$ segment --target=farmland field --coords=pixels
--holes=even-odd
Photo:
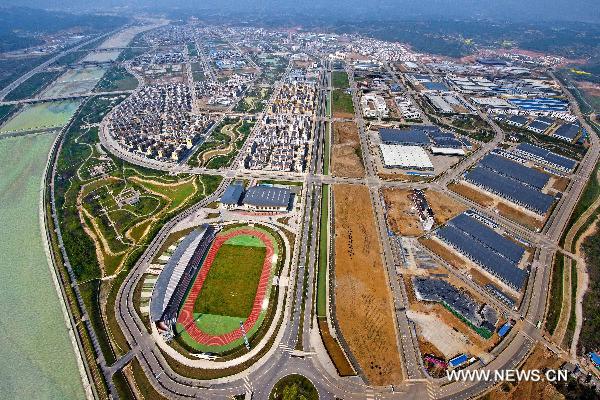
[[[84,62],[104,62],[113,61],[117,59],[121,52],[121,50],[113,50],[109,51],[94,52],[90,53],[81,61]]]
[[[42,93],[42,97],[47,98],[78,95],[91,92],[92,90],[105,73],[105,69],[94,67],[90,67],[86,68],[69,70],[61,76],[50,86]]]
[[[15,115],[0,128],[0,133],[24,131],[32,131],[53,128],[61,128],[68,122],[80,105],[80,101],[76,100],[59,101],[29,105],[23,108],[22,111]]]
[[[335,308],[342,335],[370,383],[376,385],[382,385],[398,383],[402,380],[402,368],[396,340],[395,321],[392,311],[391,295],[380,253],[381,249],[368,190],[365,186],[351,185],[335,185],[333,190],[335,216]]]

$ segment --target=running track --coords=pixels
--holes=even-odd
[[[271,271],[272,257],[274,253],[274,248],[271,238],[266,233],[252,229],[238,229],[216,237],[196,278],[185,302],[178,318],[178,322],[182,324],[193,339],[200,344],[214,346],[223,346],[244,336],[240,328],[226,334],[220,335],[211,335],[204,332],[197,326],[194,320],[194,305],[200,293],[205,280],[213,263],[219,249],[226,241],[236,236],[245,235],[253,236],[261,240],[266,245],[266,252],[256,294],[251,312],[243,324],[245,332],[249,332],[256,322],[262,309],[262,304],[268,287]]]

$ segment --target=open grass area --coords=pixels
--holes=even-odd
[[[333,71],[332,74],[332,86],[336,89],[347,89],[349,86],[349,79],[347,73],[344,71]]]
[[[319,400],[319,396],[318,392],[310,380],[303,376],[296,374],[292,374],[281,379],[275,384],[269,396],[269,400]]]
[[[341,117],[352,118],[354,115],[354,107],[352,99],[352,95],[347,93],[344,91],[339,89],[335,89],[332,93],[332,108],[334,117]]]
[[[4,104],[6,105],[0,105],[0,125],[6,120],[8,119],[13,112],[17,109],[17,105],[8,105]]]
[[[573,225],[600,196],[600,161],[595,167],[585,188],[573,212],[567,225],[569,227]],[[572,243],[573,246],[582,234],[596,219],[600,211],[596,211],[581,227],[574,237]],[[561,239],[561,245],[564,245],[566,237],[569,231],[565,230],[563,237]],[[572,251],[575,249],[570,248],[565,250]]]
[[[569,318],[564,338],[563,339],[563,346],[566,348],[570,348],[573,338],[575,330],[577,320],[576,319],[576,307],[577,280],[577,266],[575,260],[571,264],[571,295],[570,302],[571,304]]]
[[[194,312],[205,314],[221,315],[245,319],[251,312],[266,252],[265,247],[258,247],[231,245],[226,242],[219,250],[208,274],[194,308]]]
[[[134,90],[139,84],[138,80],[123,67],[119,66],[114,66],[104,74],[104,76],[98,82],[94,90],[94,91],[99,92],[117,91],[126,90]]]
[[[328,262],[328,245],[329,237],[328,233],[329,221],[329,185],[323,185],[322,193],[321,206],[320,234],[319,239],[319,259],[317,277],[317,296],[316,311],[318,317],[326,317],[327,297],[327,284]]]
[[[61,71],[43,71],[35,74],[23,82],[5,96],[4,101],[12,101],[31,98],[42,91],[45,87],[61,75]]]
[[[55,101],[51,102],[34,104],[25,106],[20,112],[16,114],[0,128],[0,133],[32,131],[54,128],[60,128],[67,124],[76,111],[80,104],[80,100],[73,100],[69,101]]]
[[[545,325],[547,331],[552,335],[557,327],[558,321],[560,316],[563,298],[563,284],[564,262],[564,255],[561,253],[557,253],[554,260],[552,275],[548,309]]]
[[[600,223],[596,222],[594,233],[583,241],[582,248],[585,257],[586,267],[589,277],[588,289],[585,294],[583,300],[583,318],[581,331],[578,344],[578,353],[581,354],[587,351],[594,351],[600,348],[600,335],[597,334],[600,330],[600,314],[598,311],[600,304]]]
[[[190,157],[189,164],[193,166],[203,166],[212,169],[217,169],[229,166],[240,150],[249,135],[251,130],[254,125],[254,122],[237,119],[227,119],[221,123],[205,141],[200,145],[195,154]]]

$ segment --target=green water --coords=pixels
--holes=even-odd
[[[52,280],[43,246],[38,213],[41,180],[48,152],[55,134],[40,134],[0,140],[0,389],[0,397],[6,399],[84,399],[85,395],[71,342],[69,338],[58,296]]]

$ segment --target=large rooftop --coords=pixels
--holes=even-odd
[[[243,200],[244,204],[262,207],[286,207],[290,204],[291,193],[290,189],[265,185],[258,185],[253,187],[252,187],[247,190]]]

